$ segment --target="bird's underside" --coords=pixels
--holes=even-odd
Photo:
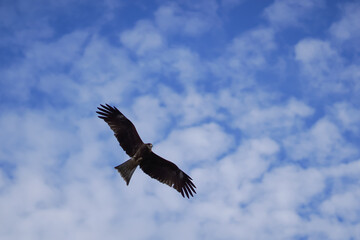
[[[98,117],[104,120],[110,127],[113,131],[115,136],[123,149],[131,158],[125,162],[116,167],[115,167],[127,183],[128,185],[132,176],[138,165],[148,175],[153,178],[172,187],[182,194],[183,197],[189,197],[196,193],[195,188],[196,188],[192,181],[191,177],[178,168],[175,164],[157,155],[151,149],[153,145],[149,143],[145,144],[139,136],[135,127],[130,120],[125,117],[116,107],[112,107],[107,104],[103,105],[101,104],[97,112],[99,115]]]

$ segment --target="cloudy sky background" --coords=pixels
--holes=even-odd
[[[254,1],[244,0],[164,1],[26,0],[6,1],[0,3],[0,239],[284,239],[360,239],[360,233],[360,54],[360,3],[356,1],[294,0]],[[194,179],[198,193],[193,199],[183,199],[177,191],[148,177],[138,169],[128,187],[113,168],[128,158],[120,148],[108,126],[95,115],[96,108],[101,102],[115,105],[134,122],[144,142],[153,142],[155,152],[174,162]]]

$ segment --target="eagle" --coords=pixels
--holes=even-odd
[[[130,159],[115,167],[127,184],[128,185],[133,174],[138,165],[147,174],[151,177],[158,180],[162,183],[166,184],[180,192],[183,197],[193,196],[196,187],[192,181],[192,178],[180,169],[173,163],[161,157],[153,152],[151,143],[144,143],[140,137],[133,123],[127,118],[114,106],[112,107],[107,104],[103,105],[101,103],[96,112],[99,118],[104,120],[110,127],[123,150],[129,155]]]

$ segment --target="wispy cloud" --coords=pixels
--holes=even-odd
[[[333,36],[341,41],[354,40],[354,41],[359,40],[359,33],[360,27],[359,20],[360,5],[357,3],[349,3],[341,6],[342,10],[342,15],[340,20],[336,22],[333,23],[330,28],[330,32]]]
[[[271,5],[264,9],[264,15],[275,28],[294,27],[305,26],[304,20],[309,20],[313,11],[325,5],[324,1],[319,1],[307,0],[303,1],[285,0],[275,0]]]
[[[355,239],[359,237],[360,154],[359,149],[359,69],[357,35],[358,3],[344,1],[335,5],[322,1],[288,1],[278,0],[262,5],[253,1],[209,1],[145,2],[137,1],[126,3],[69,0],[63,3],[38,1],[31,4],[23,0],[1,5],[0,76],[0,124],[2,131],[0,140],[0,237],[6,239],[117,239],[121,237],[127,239],[212,239]],[[129,158],[122,150],[108,126],[96,117],[96,108],[101,102],[115,105],[133,122],[145,142],[152,142],[156,153],[174,162],[192,177],[197,187],[197,195],[186,201],[174,190],[150,178],[138,168],[128,187],[113,168]],[[326,17],[320,21],[315,15],[321,12]]]

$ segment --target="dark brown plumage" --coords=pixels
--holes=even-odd
[[[182,194],[183,197],[193,196],[193,193],[196,193],[195,186],[188,175],[181,170],[173,163],[163,158],[152,152],[152,144],[150,143],[145,144],[141,139],[133,123],[122,114],[116,107],[112,107],[108,104],[104,105],[101,104],[97,112],[99,115],[98,117],[104,120],[110,127],[113,131],[115,136],[123,149],[131,158],[119,166],[115,167],[127,183],[129,184],[132,175],[138,165],[139,165],[142,170],[151,177],[172,187]]]

